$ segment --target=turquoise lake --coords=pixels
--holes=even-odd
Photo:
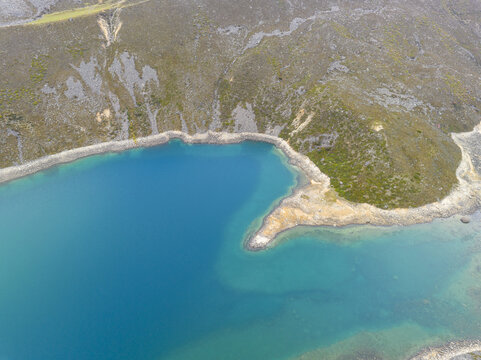
[[[128,359],[133,360],[346,359],[406,359],[427,345],[439,345],[449,340],[481,338],[481,215],[474,215],[470,224],[463,224],[456,218],[408,227],[299,228],[284,234],[276,247],[266,251],[250,252],[243,249],[244,237],[259,225],[262,216],[295,187],[297,175],[278,151],[269,144],[249,142],[233,145],[190,145],[174,141],[164,146],[96,156],[53,168],[0,186],[0,360]]]

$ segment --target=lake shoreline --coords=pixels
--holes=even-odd
[[[460,183],[449,196],[439,202],[418,208],[408,209],[382,210],[366,204],[352,204],[338,197],[332,201],[340,207],[360,208],[356,216],[335,218],[336,214],[321,221],[317,217],[312,217],[318,224],[289,219],[283,225],[278,227],[274,236],[263,243],[255,243],[269,222],[270,217],[285,209],[286,203],[304,194],[314,186],[317,191],[321,188],[320,196],[326,197],[325,192],[331,191],[329,178],[324,174],[305,156],[294,151],[285,140],[274,136],[252,133],[223,133],[209,132],[201,134],[191,135],[178,131],[170,131],[160,134],[134,140],[113,141],[70,150],[44,157],[23,165],[0,169],[0,184],[33,174],[46,169],[90,156],[114,152],[120,152],[131,149],[161,145],[177,139],[189,144],[234,144],[246,141],[264,142],[272,144],[284,155],[289,164],[296,168],[299,172],[297,181],[286,195],[267,215],[263,216],[262,225],[245,240],[244,247],[249,250],[260,250],[275,245],[277,236],[298,225],[317,226],[321,225],[336,226],[358,224],[385,225],[407,225],[428,222],[436,218],[452,216],[456,214],[474,212],[481,202],[479,194],[481,180],[477,179],[468,152],[462,147],[462,138],[472,133],[456,134],[452,137],[459,145],[463,154],[463,158],[458,168],[457,173]],[[431,359],[436,360],[447,360],[459,355],[481,350],[481,341],[450,342],[440,348],[427,348],[410,360],[417,360]],[[317,206],[319,214],[333,206],[327,206],[322,202],[317,203],[313,201],[313,206]],[[298,181],[303,176],[309,181]],[[474,131],[481,131],[481,126],[478,126]],[[378,213],[379,218],[372,217]]]
[[[306,156],[297,152],[284,140],[275,136],[257,133],[245,133],[207,132],[190,135],[180,131],[169,131],[141,138],[106,142],[69,150],[41,158],[21,165],[0,169],[0,184],[24,177],[49,168],[90,156],[123,151],[137,148],[158,146],[177,139],[189,144],[234,144],[246,141],[264,142],[272,144],[286,156],[288,163],[304,175],[308,182],[298,182],[292,191],[288,194],[264,216],[261,225],[243,244],[250,251],[262,250],[275,245],[277,236],[297,226],[339,226],[369,224],[374,225],[408,225],[430,222],[437,218],[445,218],[460,214],[470,214],[481,206],[481,179],[473,167],[470,156],[462,145],[462,138],[481,131],[481,123],[471,132],[451,135],[462,151],[462,160],[457,170],[458,184],[447,197],[437,202],[414,208],[385,210],[366,204],[356,204],[341,198],[331,188],[330,179]]]
[[[248,249],[253,250],[261,250],[275,245],[277,236],[297,226],[340,226],[369,224],[379,226],[388,226],[397,225],[404,226],[430,222],[438,218],[446,218],[458,215],[468,215],[473,213],[481,207],[481,177],[473,165],[471,157],[475,150],[467,148],[471,137],[481,137],[481,123],[473,131],[464,133],[452,133],[452,138],[459,147],[462,153],[462,159],[456,171],[458,183],[451,191],[449,195],[439,201],[414,208],[403,208],[384,210],[368,204],[354,203],[340,197],[332,190],[328,177],[315,179],[310,178],[311,183],[307,185],[298,187],[264,218],[261,227],[248,243]]]
[[[300,169],[310,181],[329,181],[328,177],[320,171],[314,163],[306,156],[299,153],[292,149],[286,141],[278,137],[270,135],[258,133],[237,133],[215,132],[210,131],[203,133],[199,133],[192,135],[179,131],[169,131],[141,138],[106,142],[91,145],[64,151],[50,155],[19,165],[0,169],[0,184],[15,180],[55,166],[72,162],[79,159],[95,155],[99,155],[112,152],[112,153],[139,148],[148,147],[152,147],[165,144],[172,140],[180,140],[188,144],[210,144],[214,145],[233,144],[249,141],[270,143],[280,150],[287,157],[289,164]]]

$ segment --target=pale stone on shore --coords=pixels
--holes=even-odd
[[[443,200],[417,208],[385,210],[366,204],[356,204],[339,197],[330,186],[330,181],[308,157],[293,150],[286,141],[275,136],[256,133],[242,133],[208,132],[191,135],[178,131],[170,131],[134,140],[112,141],[66,151],[52,155],[18,166],[0,169],[0,183],[28,175],[55,165],[70,162],[83,157],[108,152],[116,152],[139,147],[145,147],[163,144],[172,139],[180,139],[187,143],[201,143],[222,144],[239,143],[245,141],[261,141],[273,144],[288,157],[290,164],[301,170],[311,182],[296,189],[293,194],[283,199],[279,205],[266,216],[260,229],[247,241],[246,246],[252,250],[263,249],[270,245],[278,234],[299,225],[321,226],[319,225],[336,226],[355,224],[390,225],[406,225],[431,221],[436,218],[447,217],[461,213],[468,213],[480,207],[481,201],[481,178],[473,164],[469,153],[462,146],[463,140],[475,133],[481,133],[481,123],[472,132],[452,135],[455,142],[460,146],[462,153],[462,160],[457,170],[458,186]]]
[[[441,347],[435,348],[430,348],[426,349],[410,359],[411,360],[450,360],[466,354],[481,351],[481,341],[460,341],[458,342],[452,342],[448,343]]]
[[[464,217],[461,217],[460,221],[463,223],[468,224],[470,222],[470,218],[466,216],[462,216]]]

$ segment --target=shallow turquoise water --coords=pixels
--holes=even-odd
[[[324,359],[363,354],[369,358],[401,359],[428,345],[440,344],[452,339],[481,337],[481,220],[479,216],[466,226],[454,219],[403,228],[348,227],[342,229],[324,228],[295,230],[285,235],[280,245],[268,251],[254,253],[243,251],[243,236],[258,225],[260,217],[295,184],[296,176],[271,145],[256,143],[222,146],[185,144],[176,141],[165,146],[93,157],[52,169],[0,187],[0,360],[54,359],[285,359],[298,357]]]

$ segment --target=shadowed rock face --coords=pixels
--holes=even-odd
[[[309,156],[320,169],[331,177],[331,184],[340,195],[350,200],[370,203],[380,207],[418,206],[445,197],[457,181],[454,173],[462,155],[448,133],[471,130],[480,120],[481,84],[481,4],[477,1],[342,1],[338,2],[301,0],[279,1],[213,1],[207,0],[117,1],[86,5],[82,0],[14,1],[0,0],[0,167],[11,166],[64,150],[115,139],[136,138],[169,130],[181,130],[191,134],[208,130],[235,132],[247,131],[271,134],[285,138],[294,149]],[[54,22],[41,25],[4,26],[30,21],[46,12]],[[479,168],[479,159],[473,156],[473,165]],[[70,11],[58,16],[55,11]]]

